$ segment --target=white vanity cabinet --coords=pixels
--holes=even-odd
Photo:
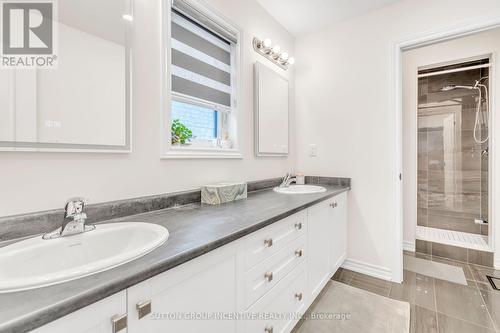
[[[127,333],[126,325],[127,315],[127,295],[125,290],[88,306],[63,317],[32,331],[32,333],[112,333],[113,331],[112,322],[114,321],[117,326],[124,325],[124,329],[120,330],[120,333]]]
[[[37,333],[157,333],[162,332],[205,333],[288,333],[318,295],[346,257],[347,227],[347,193],[345,192],[281,220],[233,242],[185,263],[33,331]],[[112,329],[112,318],[116,320],[126,315],[126,321],[117,321],[125,328]]]
[[[236,314],[236,251],[234,246],[230,245],[213,251],[201,257],[197,258],[175,268],[129,288],[128,293],[128,333],[148,333],[171,332],[194,333],[204,332],[231,333],[236,332],[236,321],[217,316],[221,314]]]
[[[330,215],[329,219],[330,237],[330,271],[333,275],[343,263],[345,261],[347,254],[347,192],[344,192],[336,196],[328,201],[331,203],[328,210]]]
[[[346,257],[347,233],[347,193],[345,192],[332,198],[322,202],[308,209],[308,247],[309,251],[308,260],[308,285],[309,297],[312,299],[316,298],[331,277],[342,264]]]
[[[330,257],[332,238],[331,232],[332,226],[331,220],[332,200],[326,200],[308,209],[308,248],[309,252],[307,264],[308,272],[308,288],[309,298],[314,299],[320,292],[326,284],[331,275]]]

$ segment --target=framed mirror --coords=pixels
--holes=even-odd
[[[256,62],[254,66],[254,75],[255,135],[255,147],[257,156],[287,156],[289,151],[289,84],[287,79],[268,67],[261,63]]]
[[[53,66],[25,68],[14,66],[0,68],[0,150],[7,151],[130,152],[131,143],[130,66],[130,32],[133,19],[131,9],[131,0],[74,0],[70,1],[49,1],[52,5],[50,15],[40,10],[38,21],[51,25]],[[38,44],[43,45],[44,41],[40,33]]]

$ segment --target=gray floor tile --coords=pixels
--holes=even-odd
[[[470,269],[473,277],[477,282],[480,282],[489,283],[486,277],[486,275],[488,275],[500,278],[500,270],[495,270],[495,269],[477,265],[469,264]]]
[[[365,275],[356,273],[349,283],[349,285],[374,293],[384,296],[388,297],[391,289],[391,282],[384,280]]]
[[[460,267],[463,269],[465,277],[468,280],[474,280],[473,276],[468,264],[464,262],[461,262],[448,259],[439,257],[433,257],[432,260],[433,261],[437,262],[454,266]]]
[[[483,298],[489,312],[493,320],[496,329],[500,331],[500,291],[495,291],[491,292],[481,291],[481,294]]]
[[[487,328],[470,323],[459,319],[444,315],[445,314],[438,313],[438,317],[439,333],[495,333],[495,331]]]
[[[410,309],[411,314],[410,319],[410,333],[437,333],[437,315],[435,311],[432,311],[415,305],[411,305],[411,311]]]
[[[493,323],[492,323],[484,302],[478,289],[441,280],[435,279],[435,287],[437,311],[444,314],[457,318],[460,318],[469,322],[482,326],[493,328]]]
[[[304,319],[293,330],[294,333],[366,333],[370,332],[385,333],[397,333],[404,332],[409,319],[408,316],[409,305],[365,291],[358,288],[353,288],[345,284],[330,280],[316,301],[308,310]],[[313,317],[313,314],[345,314],[350,317],[345,318],[323,318]]]
[[[403,283],[392,283],[392,287],[390,292],[389,297],[395,299],[408,302],[415,305],[435,311],[436,310],[435,303],[435,298],[433,278],[405,270],[404,273],[404,279]]]
[[[500,278],[500,270],[496,270],[491,268],[470,264],[469,264],[474,280],[475,280],[477,285],[480,290],[495,292],[488,280],[486,276],[487,275]]]
[[[332,278],[333,280],[341,282],[348,284],[352,279],[356,273],[352,271],[347,269],[339,268]]]
[[[477,286],[481,291],[494,292],[499,292],[495,290],[494,290],[489,282],[482,282],[476,281]]]

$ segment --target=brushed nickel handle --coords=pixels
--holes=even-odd
[[[112,333],[116,333],[122,330],[127,328],[127,314],[122,314],[124,315],[115,315],[111,318],[112,328]]]
[[[270,282],[273,280],[273,272],[268,272],[267,274],[266,272],[264,276],[267,281]]]
[[[296,223],[295,222],[295,227],[297,230],[301,230],[302,228],[302,223],[300,222]]]
[[[273,326],[269,326],[267,327],[266,327],[264,331],[266,332],[264,333],[273,333]]]
[[[138,309],[138,319],[141,319],[151,313],[151,300],[145,300],[147,301],[142,301],[137,303],[136,306],[137,311]]]
[[[273,245],[273,239],[271,238],[267,239],[266,240],[265,238],[264,243],[267,247],[272,247]]]
[[[298,301],[302,301],[303,297],[303,293],[301,292],[302,293],[297,293],[296,292],[295,297]]]
[[[297,250],[295,251],[295,255],[300,258],[301,257],[303,256],[304,250],[302,249]]]

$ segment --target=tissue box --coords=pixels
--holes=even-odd
[[[247,184],[244,182],[237,183],[220,183],[211,185],[207,185],[201,186],[201,202],[207,204],[216,205],[233,201],[247,198]]]

